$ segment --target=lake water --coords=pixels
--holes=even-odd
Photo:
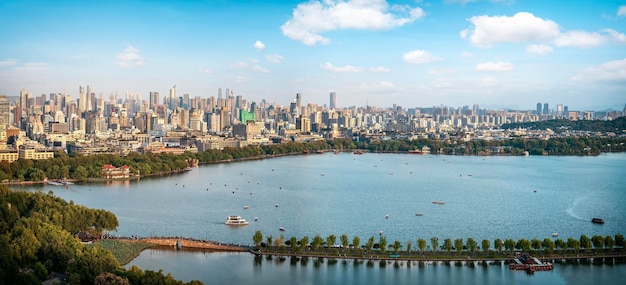
[[[370,236],[378,237],[381,230],[390,244],[398,239],[404,246],[409,239],[415,245],[418,238],[438,237],[441,245],[445,238],[473,238],[477,241],[512,238],[542,239],[558,232],[560,238],[600,235],[626,234],[626,153],[601,155],[597,157],[552,156],[506,157],[470,157],[394,154],[366,154],[362,155],[325,153],[223,164],[205,165],[184,174],[138,181],[72,185],[69,189],[55,186],[20,186],[11,188],[32,191],[52,191],[62,198],[94,208],[104,208],[116,214],[120,223],[116,236],[182,236],[251,245],[254,232],[260,229],[264,235],[291,237],[340,235],[359,236],[363,244]],[[252,256],[232,254],[207,254],[206,260],[218,259],[254,264]],[[251,222],[244,227],[224,226],[227,215],[239,215]],[[256,278],[261,267],[251,266],[249,278]],[[600,226],[589,221],[594,217],[602,218],[607,222]],[[567,272],[567,268],[534,275],[538,276]],[[467,267],[451,267],[453,272],[463,275]],[[383,274],[378,268],[357,274]],[[481,274],[482,270],[468,268],[471,276]],[[293,270],[286,261],[286,269],[282,274],[288,274]],[[263,262],[262,272],[273,263]],[[617,266],[617,271],[624,274],[624,266]],[[489,281],[490,273],[478,280]],[[440,276],[427,266],[425,271]],[[512,274],[506,266],[506,280]],[[167,266],[155,266],[170,271]],[[445,204],[432,204],[434,200]],[[197,258],[191,253],[190,260]]]

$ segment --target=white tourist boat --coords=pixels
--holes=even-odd
[[[225,224],[228,225],[248,225],[248,221],[247,221],[239,216],[231,215],[226,219]]]

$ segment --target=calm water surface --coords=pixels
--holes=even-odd
[[[116,214],[120,223],[117,236],[183,236],[227,242],[250,244],[255,230],[261,230],[265,236],[308,237],[347,234],[351,239],[356,235],[364,241],[382,231],[390,244],[398,239],[404,246],[409,239],[415,245],[418,238],[438,237],[441,244],[445,238],[493,239],[546,238],[558,231],[560,238],[600,235],[626,234],[626,153],[610,154],[597,157],[469,157],[393,154],[369,154],[361,155],[328,153],[322,155],[314,154],[244,162],[200,166],[185,174],[130,182],[73,185],[68,189],[49,185],[16,187],[28,191],[52,191],[60,197],[94,208],[104,208]],[[249,256],[207,254],[206,260],[220,259],[250,264],[253,275],[262,268],[274,266],[272,262],[257,267]],[[251,222],[244,227],[230,227],[222,224],[228,215],[240,215]],[[471,269],[469,274],[483,281],[497,273],[484,274],[482,269]],[[571,275],[565,268],[550,273],[535,274],[536,278],[550,274]],[[605,225],[590,223],[592,217],[604,217]],[[465,276],[465,268],[452,267],[451,271]],[[442,266],[432,270],[427,265],[426,272],[439,272],[447,267]],[[523,280],[512,279],[507,267],[502,276],[508,280]],[[363,274],[383,274],[376,270],[364,270]],[[405,276],[412,276],[416,270],[412,268]],[[441,201],[444,205],[435,205],[432,201]],[[388,266],[384,272],[396,272]],[[282,267],[291,268],[288,261]],[[286,231],[280,232],[278,227],[284,227]],[[326,269],[343,268],[339,265]],[[562,284],[570,283],[566,277]],[[151,256],[158,254],[149,250]]]

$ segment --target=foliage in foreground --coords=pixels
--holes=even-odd
[[[126,271],[121,267],[111,252],[97,243],[91,244],[84,244],[74,235],[80,231],[85,231],[97,234],[105,230],[114,230],[118,225],[117,217],[108,211],[90,209],[56,197],[52,193],[12,191],[0,184],[0,284],[38,284],[47,279],[48,273],[57,272],[67,274],[69,284],[95,284],[97,277],[106,272],[114,273],[133,284],[184,284],[182,283],[140,283],[149,278],[163,280],[168,277],[159,272],[141,272],[137,269]],[[129,276],[140,276],[132,280]]]

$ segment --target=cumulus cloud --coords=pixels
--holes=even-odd
[[[294,40],[300,41],[307,45],[326,44],[330,42],[328,38],[321,35],[326,32],[343,29],[372,30],[390,29],[410,23],[426,15],[421,8],[404,5],[394,5],[390,7],[386,0],[350,0],[346,1],[338,0],[312,0],[298,5],[293,11],[291,18],[281,26],[282,34]]]
[[[144,65],[145,63],[144,59],[139,55],[140,51],[136,48],[130,45],[127,45],[125,49],[120,53],[117,54],[117,65],[124,67],[134,67]]]
[[[623,34],[611,29],[604,29],[598,32],[590,32],[579,30],[565,31],[561,31],[558,24],[553,21],[540,18],[535,16],[531,13],[525,12],[520,12],[512,16],[474,16],[467,20],[473,24],[471,28],[460,31],[461,38],[469,40],[473,45],[483,48],[488,48],[498,43],[548,42],[551,41],[557,46],[562,47],[580,47],[585,48],[596,47],[606,43],[626,43],[626,36]],[[532,52],[527,49],[527,52]]]
[[[611,61],[595,66],[589,67],[583,72],[573,77],[572,80],[577,81],[587,80],[592,81],[608,81],[626,85],[626,58],[624,59]]]
[[[277,63],[281,63],[284,58],[280,55],[278,54],[274,54],[272,55],[266,55],[266,59],[271,62]]]
[[[265,49],[265,45],[260,41],[257,40],[254,44],[254,48],[255,48],[259,51],[263,51]]]
[[[389,69],[382,66],[376,66],[378,67],[373,67],[369,68],[370,71],[376,73],[387,73],[391,71]]]
[[[478,47],[487,48],[492,46],[497,43],[507,42],[512,43],[548,40],[559,35],[559,28],[558,24],[550,20],[545,20],[535,16],[531,13],[524,12],[520,12],[511,17],[505,16],[474,16],[467,20],[474,24],[472,28],[461,31],[461,37],[470,41],[474,45]]]
[[[621,17],[626,16],[626,5],[618,7],[617,16]]]
[[[534,44],[526,47],[526,52],[530,54],[541,55],[545,55],[549,54],[553,52],[553,48],[547,45],[539,44]]]
[[[335,72],[361,72],[363,68],[359,67],[350,65],[340,66],[335,66],[328,62],[319,66],[327,70],[329,70]]]
[[[403,56],[403,60],[408,63],[417,64],[424,64],[429,63],[433,61],[438,61],[443,59],[441,58],[437,57],[424,50],[415,50],[405,53]]]
[[[44,70],[48,69],[48,64],[44,62],[29,62],[15,67],[15,71],[18,72],[31,72]]]
[[[512,63],[498,61],[500,62],[489,62],[477,64],[475,68],[478,71],[509,71],[513,70],[514,67]]]

